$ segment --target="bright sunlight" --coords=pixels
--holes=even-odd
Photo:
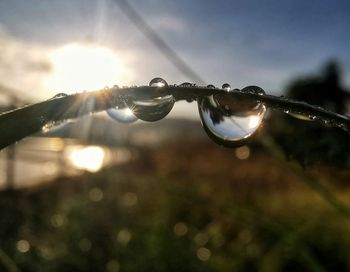
[[[77,147],[73,149],[68,152],[68,157],[71,162],[76,168],[86,170],[90,172],[96,172],[102,168],[105,157],[105,152],[103,148],[96,146],[88,146],[86,147]]]
[[[49,58],[52,64],[52,72],[48,80],[48,89],[57,92],[73,93],[80,92],[84,90],[95,90],[100,89],[106,86],[111,86],[116,84],[120,84],[121,79],[124,83],[127,71],[121,57],[113,50],[109,48],[100,46],[76,43],[70,43],[53,51],[49,54]]]

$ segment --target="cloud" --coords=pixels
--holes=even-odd
[[[0,84],[13,89],[17,89],[28,97],[43,97],[44,93],[43,81],[50,71],[50,64],[47,58],[47,49],[42,46],[33,44],[16,38],[7,33],[0,25]]]

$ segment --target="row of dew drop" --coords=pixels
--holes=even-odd
[[[256,102],[246,101],[242,103],[233,99],[229,94],[231,87],[228,83],[222,84],[222,89],[226,91],[228,95],[214,95],[198,100],[198,106],[199,114],[204,128],[208,135],[215,141],[226,146],[236,146],[244,144],[247,139],[256,131],[261,124],[267,108],[262,103]],[[174,105],[175,101],[172,95],[165,95],[145,100],[140,100],[126,101],[123,106],[108,109],[107,114],[113,119],[120,122],[133,122],[139,119],[145,121],[157,121],[163,119],[170,112]],[[158,88],[167,87],[167,82],[161,78],[155,78],[150,81],[149,86]],[[251,86],[240,90],[243,92],[252,92],[258,94],[265,94],[264,90],[255,86]],[[178,87],[194,87],[194,84],[185,82]],[[207,88],[215,88],[215,85],[208,85]]]
[[[256,132],[261,125],[266,112],[266,106],[261,102],[250,99],[241,98],[237,101],[229,92],[236,91],[261,95],[265,95],[265,91],[259,87],[255,86],[249,86],[242,89],[231,89],[230,84],[226,83],[221,86],[225,92],[198,99],[198,109],[202,124],[204,129],[210,138],[216,142],[225,146],[229,146],[236,147],[245,144],[248,139]],[[127,100],[119,103],[119,106],[107,109],[106,112],[113,120],[124,123],[131,123],[140,120],[151,122],[160,120],[167,116],[174,106],[175,100],[171,94],[154,97],[150,99],[134,100]],[[167,82],[161,78],[155,78],[150,81],[149,86],[157,88],[168,87]],[[304,115],[285,111],[286,113],[303,120],[315,120]],[[178,86],[181,87],[193,87],[197,85],[186,82]],[[53,98],[60,98],[67,95],[63,93],[59,93]],[[217,88],[210,84],[206,88]]]

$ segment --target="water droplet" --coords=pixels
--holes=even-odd
[[[149,86],[152,87],[167,87],[168,85],[166,81],[164,79],[160,78],[154,78],[150,81]]]
[[[316,116],[311,115],[302,113],[301,112],[299,113],[292,112],[288,110],[285,110],[284,112],[291,116],[300,120],[307,121],[314,121],[316,120]]]
[[[157,121],[164,118],[171,110],[175,102],[172,95],[161,95],[157,96],[157,89],[152,98],[146,99],[127,101],[128,106],[132,111],[135,116],[144,121],[148,121],[150,122]],[[161,78],[153,78],[149,84],[149,86],[154,87],[164,87],[168,86],[167,82]]]
[[[69,96],[65,93],[59,93],[55,95],[52,99],[63,98],[61,97],[65,97]]]
[[[222,89],[223,89],[228,92],[231,90],[231,85],[227,83],[225,83],[222,85]]]
[[[67,124],[72,122],[71,118],[66,120],[60,121],[52,121],[47,123],[42,127],[41,132],[45,134],[51,132],[49,133],[53,133],[57,132],[65,127],[66,127]]]
[[[110,108],[106,110],[107,114],[114,120],[119,121],[117,122],[128,123],[134,122],[139,118],[137,118],[129,107],[124,103],[122,103],[123,105],[121,106]]]
[[[206,86],[208,87],[206,88],[210,88],[214,89],[216,87],[214,85],[210,84]]]
[[[261,88],[257,86],[251,85],[253,86],[248,86],[242,89],[241,91],[244,92],[256,94],[261,95],[265,95],[265,91]]]
[[[185,82],[179,85],[181,87],[194,87],[195,85],[195,84],[187,82]]]
[[[199,112],[203,126],[208,135],[216,142],[225,146],[236,147],[245,144],[250,137],[255,133],[261,124],[266,110],[266,108],[264,104],[248,99],[241,99],[237,100],[228,94],[221,94],[219,95],[214,95],[201,99],[198,104]]]
[[[175,101],[172,95],[163,95],[165,96],[160,96],[149,99],[141,100],[134,100],[127,103],[135,116],[144,121],[152,122],[160,120],[164,118],[172,109]]]

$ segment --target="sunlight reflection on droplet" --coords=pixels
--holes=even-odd
[[[259,116],[251,116],[249,119],[249,128],[253,128],[257,127],[260,123],[261,119]]]
[[[72,148],[73,149],[68,152],[68,157],[70,161],[76,168],[89,171],[90,172],[96,172],[102,168],[105,156],[105,152],[103,148],[96,146],[91,146],[85,147],[79,146]]]

